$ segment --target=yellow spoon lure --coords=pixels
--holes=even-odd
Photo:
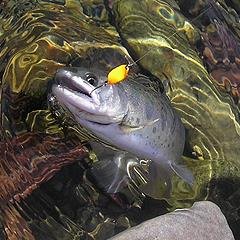
[[[124,65],[120,65],[111,70],[108,74],[107,79],[107,83],[112,85],[120,82],[124,80],[125,80],[128,75],[129,69],[129,65],[123,64]]]
[[[97,87],[91,91],[90,96],[92,93],[92,92],[101,87],[105,85],[106,84],[113,85],[118,83],[126,79],[128,75],[129,70],[131,65],[129,64],[122,64],[124,65],[120,65],[114,68],[109,72],[107,76],[107,80],[104,84]]]

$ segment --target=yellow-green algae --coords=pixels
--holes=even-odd
[[[183,157],[185,162],[193,171],[196,178],[196,183],[193,190],[179,180],[175,179],[172,195],[169,200],[176,208],[185,205],[188,199],[195,199],[204,197],[207,184],[211,178],[226,177],[239,177],[240,173],[239,169],[240,139],[239,110],[230,97],[224,93],[220,92],[215,85],[214,81],[208,74],[204,67],[202,62],[194,48],[193,43],[198,37],[198,30],[173,6],[172,1],[148,0],[140,2],[136,0],[129,1],[125,0],[119,0],[114,2],[113,9],[116,24],[121,37],[126,41],[130,51],[134,56],[136,60],[148,52],[138,63],[143,67],[161,80],[166,80],[169,84],[167,93],[173,105],[179,113],[186,128],[186,151]]]

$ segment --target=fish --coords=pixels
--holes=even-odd
[[[174,172],[186,182],[192,185],[194,181],[194,177],[191,171],[181,163],[181,157],[183,153],[185,141],[185,130],[180,118],[163,90],[160,82],[154,81],[149,77],[139,73],[128,74],[125,80],[114,84],[106,84],[107,80],[106,73],[95,68],[73,67],[61,69],[57,71],[52,88],[52,94],[57,100],[60,105],[69,113],[77,124],[86,129],[94,136],[105,144],[119,150],[121,154],[117,156],[118,166],[123,158],[126,163],[126,157],[120,157],[125,151],[135,164],[137,159],[150,160],[149,175],[153,183],[159,177],[166,185],[170,190],[171,186],[171,177]],[[118,174],[112,174],[119,177],[113,181],[117,184],[108,189],[108,192],[115,192],[119,190],[119,182],[121,182]]]

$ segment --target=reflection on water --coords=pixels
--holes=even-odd
[[[235,50],[238,45],[239,31],[239,24],[230,30],[222,23],[226,15],[224,11],[228,6],[223,4],[222,16],[213,11],[205,14],[209,19],[199,19],[198,26],[204,33],[204,41],[199,43],[199,32],[180,14],[174,11],[169,16],[169,3],[177,9],[177,2],[170,0],[164,4],[159,1],[146,1],[143,6],[135,1],[109,1],[109,15],[102,1],[79,1],[75,0],[57,1],[4,1],[0,2],[0,52],[1,94],[0,175],[0,208],[1,214],[0,239],[74,239],[105,239],[145,220],[162,214],[177,207],[189,207],[194,201],[208,198],[217,203],[225,214],[233,230],[237,234],[240,219],[239,186],[239,136],[240,132],[238,103],[239,57]],[[140,62],[145,71],[169,82],[168,95],[181,116],[187,130],[187,140],[183,160],[194,173],[197,182],[192,189],[175,175],[173,178],[173,189],[167,202],[146,197],[134,188],[127,188],[116,194],[106,194],[98,188],[88,169],[96,166],[93,159],[87,157],[88,153],[86,141],[88,134],[79,131],[78,127],[61,113],[56,111],[54,116],[48,108],[47,95],[51,81],[57,69],[66,66],[76,66],[83,64],[107,70],[125,61],[124,55],[128,54],[126,49],[121,46],[120,42],[126,46],[134,57],[140,57],[151,47],[157,48]],[[191,19],[198,14],[202,7],[197,0],[191,2],[188,10],[183,1],[178,1],[183,13]],[[179,32],[166,43],[161,39],[168,38],[177,28]],[[122,41],[116,30],[109,22],[114,22],[121,33]],[[206,66],[205,70],[198,54],[203,54]],[[222,57],[219,46],[228,48]],[[218,17],[218,23],[208,20]],[[207,70],[211,73],[213,78],[209,77]],[[141,27],[143,18],[145,28]],[[231,31],[227,38],[226,31]],[[222,72],[226,73],[223,80]],[[234,34],[234,40],[229,39]],[[199,53],[193,45],[197,46]],[[151,10],[150,16],[147,10]]]

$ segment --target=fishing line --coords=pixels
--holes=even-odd
[[[108,73],[107,80],[101,85],[92,90],[90,94],[91,95],[93,91],[107,84],[111,84],[109,85],[115,84],[124,80],[125,80],[131,67],[140,61],[151,52],[154,48],[155,47],[152,47],[148,50],[139,58],[137,60],[130,63],[126,55],[125,57],[128,62],[128,64],[126,64],[120,65],[114,68]],[[214,8],[215,1],[211,1],[209,2],[210,6],[208,7],[196,17],[190,21],[189,22],[189,23],[193,23],[195,21],[208,11],[209,9]],[[170,39],[178,33],[177,29],[175,32],[165,39],[165,40],[169,40]]]
[[[144,53],[140,58],[135,61],[131,63],[126,64],[128,65],[126,66],[131,67],[135,64],[141,60],[148,54],[149,54],[150,51],[152,51],[154,47],[151,48]],[[210,3],[210,6],[208,7],[201,13],[196,17],[190,21],[189,22],[189,23],[193,23],[195,21],[204,14],[211,8],[214,8],[213,3]],[[169,37],[165,38],[165,40],[169,40],[179,32],[177,31],[175,32],[171,35]],[[215,0],[214,3],[216,3]]]

